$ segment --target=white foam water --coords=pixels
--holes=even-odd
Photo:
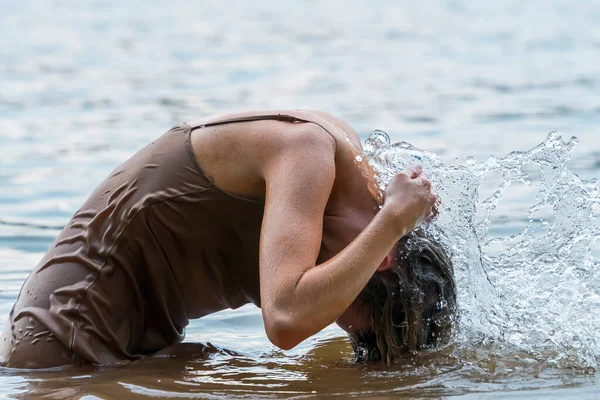
[[[476,345],[499,351],[525,353],[556,367],[596,367],[600,359],[600,263],[594,256],[593,246],[600,235],[597,219],[600,203],[600,184],[595,180],[582,180],[566,167],[577,141],[576,137],[564,142],[559,132],[551,132],[544,142],[528,151],[515,151],[502,158],[491,157],[483,162],[469,157],[463,165],[445,165],[436,154],[416,148],[406,142],[392,143],[384,131],[376,131],[364,142],[364,155],[375,172],[377,184],[382,191],[393,176],[410,164],[420,163],[442,200],[439,217],[425,228],[437,237],[451,255],[455,267],[459,307],[455,340],[459,347]]]

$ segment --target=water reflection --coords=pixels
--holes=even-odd
[[[344,337],[321,341],[305,355],[294,357],[272,354],[256,358],[246,356],[210,345],[195,343],[183,343],[179,354],[171,357],[157,356],[114,368],[102,368],[87,366],[70,367],[64,370],[22,372],[4,369],[0,371],[4,381],[13,392],[22,391],[21,398],[36,396],[61,399],[95,396],[102,398],[204,398],[215,399],[238,398],[345,398],[349,397],[392,398],[416,396],[438,397],[469,393],[520,390],[534,390],[562,387],[568,382],[569,388],[599,383],[592,370],[556,369],[544,362],[548,355],[519,352],[496,352],[491,344],[470,348],[450,346],[440,351],[423,354],[397,363],[391,368],[376,364],[356,364],[351,361],[351,349]]]

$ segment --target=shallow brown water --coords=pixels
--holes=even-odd
[[[493,355],[490,348],[464,351],[452,347],[399,362],[392,366],[355,364],[351,359],[351,349],[344,338],[333,338],[320,342],[304,355],[292,357],[274,353],[255,358],[197,343],[183,343],[179,355],[166,357],[158,356],[118,367],[104,368],[89,366],[81,366],[45,371],[20,371],[3,369],[0,373],[18,398],[121,398],[196,398],[217,399],[240,398],[367,398],[381,399],[404,398],[440,398],[459,395],[479,397],[497,396],[500,391],[510,398],[513,391],[518,396],[553,397],[558,386],[567,391],[559,396],[580,396],[594,391],[588,386],[599,384],[593,370],[556,369],[538,362],[534,356],[520,353]]]

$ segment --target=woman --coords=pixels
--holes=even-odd
[[[454,300],[451,266],[437,245],[423,237],[414,236],[410,254],[404,237],[432,213],[437,198],[419,167],[397,175],[387,187],[383,204],[367,164],[360,160],[360,142],[356,133],[341,120],[325,113],[310,111],[240,113],[178,125],[117,167],[75,214],[23,286],[6,325],[0,353],[6,367],[39,368],[86,362],[107,365],[140,358],[181,342],[188,320],[251,302],[261,307],[268,339],[281,349],[289,349],[335,321],[351,335],[359,359],[393,358],[437,341],[424,331],[448,331]]]

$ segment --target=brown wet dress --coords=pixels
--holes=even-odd
[[[287,115],[276,114],[247,117],[197,125],[182,124],[171,129],[114,170],[74,215],[25,283],[11,312],[0,346],[0,355],[8,366],[35,368],[68,364],[79,359],[96,364],[111,364],[140,358],[182,341],[188,320],[229,308],[236,308],[248,303],[259,305],[259,241],[264,203],[226,193],[215,186],[202,170],[191,147],[190,136],[192,131],[201,127],[227,123],[271,119],[292,122],[311,122]]]

